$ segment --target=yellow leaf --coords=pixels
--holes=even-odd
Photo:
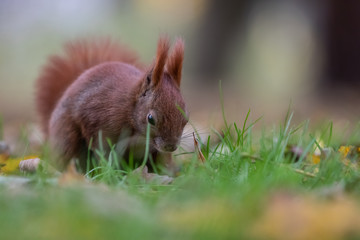
[[[36,158],[39,156],[27,156],[23,158],[9,158],[0,163],[3,165],[1,166],[0,164],[0,173],[6,174],[10,174],[18,172],[19,168],[19,163],[24,160],[32,158]]]
[[[320,155],[316,154],[313,154],[312,157],[312,163],[315,164],[319,164],[320,162]]]
[[[0,172],[3,173],[8,174],[12,173],[17,172],[19,168],[19,163],[24,159],[20,158],[11,158],[9,159],[8,159],[3,167],[1,167]]]
[[[350,151],[352,150],[353,146],[349,145],[351,146],[340,146],[338,150],[341,154],[342,157],[345,158],[346,158]]]

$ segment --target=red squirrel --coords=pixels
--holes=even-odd
[[[98,148],[100,141],[108,153],[110,149],[107,140],[113,143],[123,140],[127,140],[126,150],[133,146],[143,146],[140,153],[144,155],[147,124],[151,125],[150,136],[150,155],[169,168],[173,168],[171,152],[175,151],[179,145],[183,130],[188,121],[185,115],[186,106],[180,90],[181,77],[184,54],[184,45],[182,39],[177,39],[171,52],[168,37],[159,37],[155,60],[147,70],[143,70],[138,63],[137,55],[126,47],[108,40],[89,41],[85,40],[68,43],[65,47],[65,54],[50,57],[36,82],[36,106],[40,119],[40,123],[46,137],[57,156],[55,165],[62,170],[72,158],[78,159],[81,167],[84,171],[87,161],[89,144],[92,140],[91,150]],[[103,138],[99,139],[100,130]]]

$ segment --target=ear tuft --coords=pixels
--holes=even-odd
[[[162,78],[162,77],[164,70],[170,46],[169,44],[169,40],[167,36],[162,36],[158,41],[156,58],[155,63],[155,64],[152,75],[152,81],[155,86],[159,84]]]
[[[178,38],[169,57],[167,64],[167,69],[170,75],[175,81],[180,88],[181,78],[182,67],[184,56],[184,43],[183,39],[179,38]]]

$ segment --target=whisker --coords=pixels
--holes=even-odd
[[[182,136],[181,139],[182,140],[186,140],[194,138],[193,137],[192,133],[191,135],[186,136]],[[206,139],[209,138],[207,137],[211,135],[207,135],[202,137],[201,136],[200,134],[200,138],[202,139]],[[197,135],[196,138],[198,138]]]
[[[196,135],[199,135],[197,134],[202,135],[210,135],[211,133],[212,132],[207,132],[203,131],[205,132],[197,132]],[[192,134],[196,132],[190,132],[188,133],[183,133],[182,136],[191,136],[194,135]]]
[[[211,130],[208,128],[196,129],[190,128],[192,129],[185,129],[184,133],[185,132],[186,133],[199,132],[207,131]]]

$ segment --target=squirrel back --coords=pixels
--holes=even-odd
[[[64,55],[51,55],[46,64],[43,68],[39,77],[36,82],[36,107],[39,115],[41,127],[46,136],[48,133],[48,126],[51,115],[58,101],[66,90],[85,70],[102,63],[112,61],[119,61],[140,67],[137,54],[126,47],[120,44],[113,42],[108,38],[105,39],[89,40],[84,39],[66,43],[64,47]]]

